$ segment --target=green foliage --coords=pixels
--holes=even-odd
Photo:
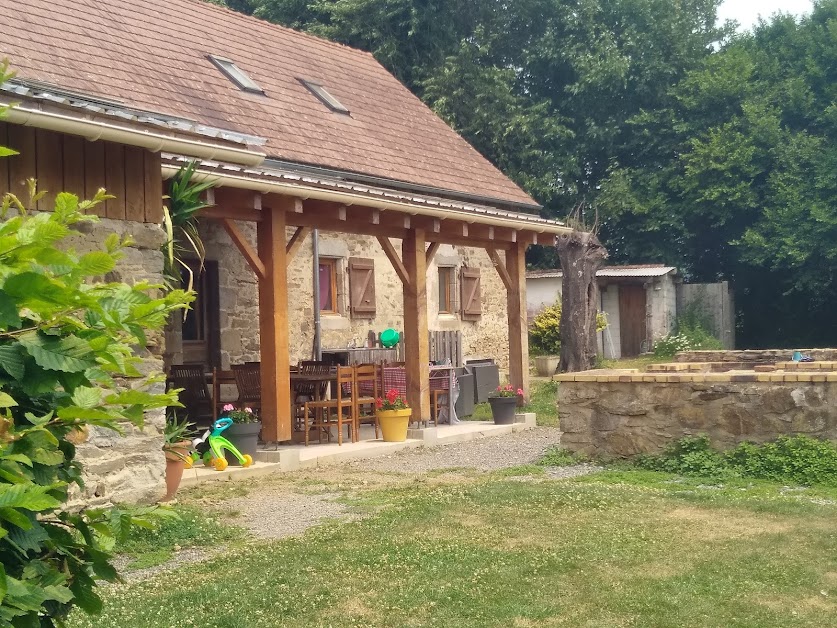
[[[141,426],[144,411],[177,404],[176,395],[147,392],[160,378],[140,377],[134,347],[145,347],[147,330],[160,329],[171,310],[185,306],[189,299],[183,291],[173,291],[160,299],[150,295],[158,287],[140,282],[133,286],[96,280],[114,267],[128,241],[111,235],[102,251],[79,255],[63,243],[79,223],[96,221],[85,213],[107,197],[102,189],[93,200],[80,202],[73,194],[59,193],[52,213],[28,214],[18,197],[6,194],[0,206],[0,553],[0,624],[15,626],[54,626],[75,606],[94,614],[103,605],[95,590],[95,579],[117,580],[109,552],[114,540],[125,539],[132,525],[149,525],[149,518],[165,516],[164,510],[88,510],[74,513],[62,509],[71,487],[82,483],[71,435],[90,426],[118,430],[122,421]]]
[[[654,471],[660,471],[682,475],[692,475],[702,477],[720,477],[731,473],[722,454],[712,449],[708,435],[702,435],[695,437],[685,437],[672,444],[660,455],[642,455],[635,458],[635,463],[638,467]]]
[[[562,306],[560,296],[554,305],[543,307],[529,324],[529,343],[534,355],[559,355],[561,346],[560,331],[560,323]],[[607,318],[603,312],[598,312],[596,322],[596,332],[603,331],[607,326]]]
[[[197,212],[209,206],[203,199],[204,193],[215,185],[212,181],[196,182],[191,181],[198,163],[191,162],[178,170],[169,183],[169,205],[163,208],[163,224],[167,237],[162,249],[164,256],[164,275],[169,288],[179,287],[182,283],[182,276],[184,272],[188,277],[187,288],[192,289],[194,279],[192,270],[186,261],[187,257],[194,255],[202,266],[205,256],[205,250],[198,228]]]
[[[676,332],[660,339],[654,344],[653,351],[655,358],[669,358],[681,351],[704,350],[718,350],[723,348],[721,341],[710,332],[713,326],[712,317],[707,313],[703,304],[700,300],[695,300],[685,306],[677,319]]]
[[[585,461],[584,457],[573,453],[556,445],[549,447],[536,464],[540,466],[557,467],[575,465]]]
[[[805,436],[782,436],[774,442],[760,445],[745,442],[724,453],[718,452],[711,447],[708,435],[680,439],[659,455],[645,455],[637,457],[633,462],[640,468],[689,476],[724,478],[736,477],[766,480],[796,485],[837,487],[837,446],[830,442]]]
[[[152,526],[133,529],[128,537],[121,540],[114,546],[114,551],[129,556],[134,560],[128,565],[134,569],[148,567],[166,562],[178,549],[196,547],[210,550],[221,544],[241,538],[244,532],[238,528],[223,524],[215,517],[194,507],[175,505],[172,510],[177,516],[164,519]]]
[[[774,442],[759,446],[748,443],[742,443],[726,455],[727,463],[743,477],[762,479],[808,486],[822,486],[837,487],[837,448],[833,443],[804,436],[781,437]]]

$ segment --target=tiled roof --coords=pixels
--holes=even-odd
[[[20,78],[53,84],[85,94],[118,100],[133,109],[156,111],[203,125],[267,139],[263,149],[272,158],[354,172],[532,207],[536,203],[448,127],[367,53],[252,18],[199,0],[0,0],[0,58],[9,57]],[[264,89],[265,96],[241,91],[206,57],[210,54],[230,59]],[[300,77],[318,82],[352,112],[349,116],[330,111],[299,81]]]
[[[635,265],[613,266],[605,267],[597,271],[596,277],[636,277],[641,278],[662,276],[674,271],[676,272],[677,267],[651,264]],[[561,269],[548,269],[546,270],[539,270],[529,271],[525,274],[527,279],[549,278],[559,278],[563,276]]]

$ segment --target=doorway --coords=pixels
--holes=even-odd
[[[636,357],[642,352],[643,344],[647,337],[646,302],[646,291],[643,285],[629,284],[620,284],[619,289],[619,308],[621,353],[622,357]]]

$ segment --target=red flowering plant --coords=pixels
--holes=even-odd
[[[498,386],[495,391],[489,394],[489,397],[495,398],[500,397],[514,397],[523,396],[524,392],[522,388],[518,388],[516,392],[513,386],[509,384],[505,386]]]
[[[397,389],[389,389],[383,398],[376,398],[376,408],[383,411],[407,409],[410,407],[405,396],[401,396]]]

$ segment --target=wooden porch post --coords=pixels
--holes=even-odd
[[[509,281],[507,288],[507,303],[509,346],[509,382],[515,389],[522,388],[527,399],[530,393],[529,386],[529,356],[526,299],[525,264],[526,243],[516,242],[506,253],[506,261],[505,265]]]
[[[275,207],[262,209],[263,218],[257,228],[258,255],[264,266],[265,277],[259,279],[259,319],[261,362],[262,421],[262,438],[266,443],[291,440],[290,391],[290,367],[289,344],[286,245],[286,209],[284,200]],[[288,204],[294,200],[288,197]]]
[[[429,369],[429,342],[426,283],[426,237],[424,229],[410,229],[406,237],[402,242],[402,260],[408,281],[403,281],[403,299],[406,373],[408,402],[413,410],[413,419],[425,421],[430,420]]]

